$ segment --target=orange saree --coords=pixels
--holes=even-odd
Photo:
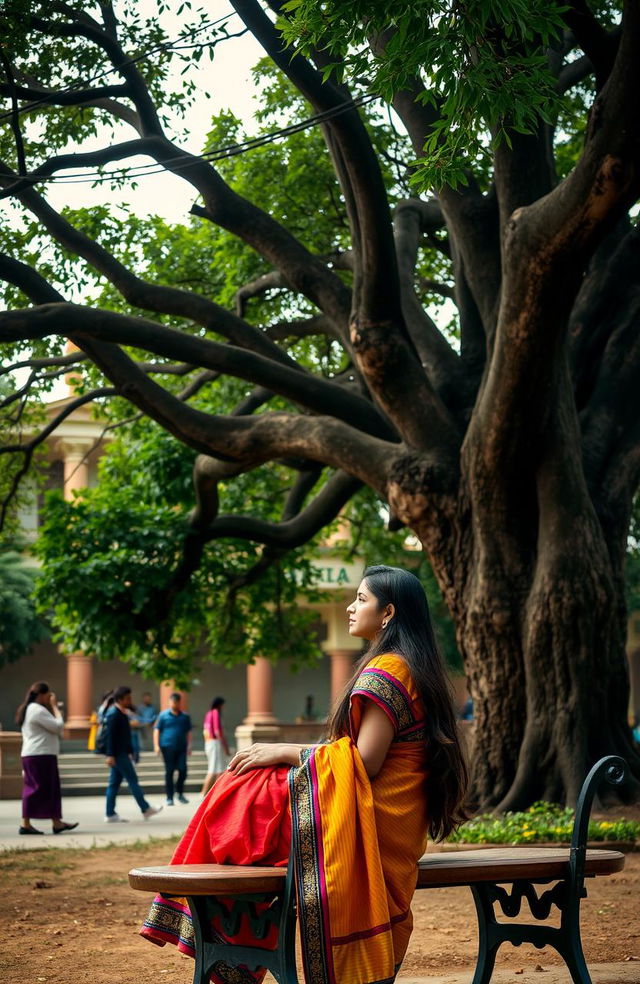
[[[228,775],[220,779],[196,813],[173,857],[173,863],[221,863],[285,864],[289,851],[295,871],[304,968],[307,984],[385,984],[394,980],[407,948],[412,926],[410,906],[416,879],[416,863],[426,847],[427,816],[424,712],[403,659],[387,654],[369,662],[355,683],[351,697],[351,734],[303,752],[301,766],[288,771],[282,767],[258,770],[236,779]],[[371,783],[355,745],[364,704],[372,699],[391,719],[396,733],[380,773]],[[156,943],[175,942],[189,953],[189,914],[185,906],[157,898],[141,933]],[[214,980],[222,984],[228,979],[220,965]],[[246,981],[261,979],[246,972]]]

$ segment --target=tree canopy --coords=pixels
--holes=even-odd
[[[34,590],[37,572],[34,568],[25,565],[25,560],[18,543],[0,542],[0,666],[16,661],[29,652],[34,644],[46,638],[47,630],[44,622],[37,614],[34,599]]]
[[[3,54],[0,190],[9,218],[0,231],[0,276],[7,285],[0,335],[8,364],[27,363],[31,382],[5,409],[17,477],[38,441],[23,427],[30,398],[71,365],[81,378],[76,401],[101,401],[102,413],[142,414],[196,452],[195,507],[183,526],[158,502],[163,528],[149,542],[161,554],[172,540],[171,562],[136,612],[136,591],[127,625],[142,633],[188,600],[187,579],[207,578],[212,541],[230,541],[228,556],[240,557],[245,540],[277,555],[312,540],[365,485],[386,504],[392,527],[404,526],[421,540],[453,618],[476,706],[478,738],[473,787],[479,802],[513,808],[538,796],[572,799],[590,762],[604,750],[624,753],[640,777],[626,722],[624,555],[640,464],[637,304],[637,230],[632,211],[638,197],[640,153],[635,96],[639,15],[637,4],[550,4],[492,0],[449,11],[436,4],[293,2],[234,0],[234,23],[186,3],[180,37],[170,42],[163,30],[164,5],[146,19],[134,3],[9,3],[1,8],[10,40]],[[186,149],[179,118],[194,93],[191,70],[241,23],[264,48],[262,128],[299,123],[285,144],[248,144],[233,113],[217,117],[198,154]],[[196,197],[189,221],[168,231],[159,220],[102,208],[58,209],[46,194],[69,176],[135,192],[146,173],[140,154],[191,187]],[[274,498],[247,511],[242,482],[267,467]],[[451,318],[435,311],[445,300],[455,306]],[[394,108],[390,127],[381,111],[384,99]],[[179,85],[171,71],[179,60],[185,72]],[[602,683],[596,698],[588,686],[596,673]],[[80,352],[64,355],[67,340]],[[124,504],[114,493],[114,516]]]

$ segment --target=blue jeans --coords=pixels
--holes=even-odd
[[[106,815],[112,817],[115,813],[116,797],[123,779],[127,782],[128,786],[142,813],[150,807],[144,796],[143,791],[139,783],[133,763],[128,755],[122,754],[115,757],[115,765],[111,766],[108,786],[106,792]]]
[[[173,774],[177,771],[178,775],[175,787],[178,796],[182,795],[187,774],[187,760],[186,749],[180,750],[169,747],[161,747],[161,752],[163,757],[165,768],[165,786],[167,799],[173,799],[174,793],[174,787]]]

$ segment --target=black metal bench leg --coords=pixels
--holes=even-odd
[[[187,896],[193,926],[195,957],[193,984],[209,984],[212,969],[219,961],[233,969],[244,965],[251,973],[260,968],[268,969],[280,984],[298,984],[295,955],[296,909],[294,901],[292,877],[288,877],[283,895],[275,897],[255,895],[235,896],[230,910],[214,896]],[[230,937],[237,935],[241,920],[248,919],[255,938],[253,943],[231,943],[211,928],[212,918],[220,919],[222,931]],[[276,926],[278,931],[277,947],[273,950],[262,946],[271,926]],[[250,976],[241,972],[232,975],[239,980],[248,980]]]
[[[187,901],[190,909],[194,934],[195,957],[194,966],[193,984],[209,984],[209,975],[205,973],[204,953],[204,949],[206,918],[206,903],[204,898],[198,897],[189,897]]]
[[[576,984],[593,984],[585,960],[581,945],[577,947],[572,947],[567,951],[562,954],[569,970],[572,980]]]
[[[565,960],[574,984],[593,984],[589,973],[583,951],[580,929],[580,898],[569,898],[568,903],[562,911],[561,925],[556,948]],[[581,894],[586,895],[584,888]]]
[[[498,936],[496,930],[497,924],[492,903],[484,885],[471,885],[471,890],[475,903],[478,921],[479,942],[477,962],[472,984],[488,984],[493,973],[497,953],[502,941]]]

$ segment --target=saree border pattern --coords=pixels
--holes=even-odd
[[[366,667],[356,681],[351,696],[363,696],[369,698],[382,708],[393,723],[397,733],[401,733],[413,727],[416,723],[413,711],[414,700],[398,679],[385,670],[375,667]],[[420,740],[412,736],[411,740]]]
[[[322,852],[322,826],[317,794],[317,779],[313,750],[309,749],[301,755],[301,767],[289,770],[289,782],[292,822],[292,856],[295,866],[298,907],[298,916],[301,938],[305,941],[302,951],[306,980],[319,984],[336,984],[331,953],[329,928],[324,924],[327,917],[327,893],[324,875]]]
[[[151,930],[159,936],[166,936],[171,938],[164,941],[182,945],[193,956],[195,952],[195,942],[192,918],[184,900],[155,898],[142,927]],[[158,942],[149,936],[152,942]]]

